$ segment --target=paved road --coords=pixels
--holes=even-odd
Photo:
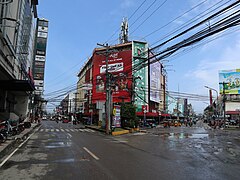
[[[91,130],[72,125],[45,121],[42,126],[38,129],[24,145],[19,148],[0,169],[0,179],[65,179],[163,179],[238,179],[240,172],[240,147],[240,135],[239,131],[233,131],[211,130],[207,131],[203,128],[172,128],[168,129],[162,128],[156,128],[148,130],[148,133],[143,133],[129,134],[116,137],[108,136],[96,131]]]

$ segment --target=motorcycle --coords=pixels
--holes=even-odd
[[[8,134],[6,130],[5,129],[1,129],[0,134],[0,143],[4,143],[7,139]]]

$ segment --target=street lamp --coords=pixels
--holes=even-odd
[[[206,88],[210,90],[212,90],[216,92],[217,96],[216,110],[216,117],[218,117],[218,91],[215,89],[207,86],[203,86]]]
[[[217,96],[217,103],[218,101],[218,91],[217,90],[207,86],[205,86],[203,87],[210,89],[208,90],[212,90],[216,92]]]

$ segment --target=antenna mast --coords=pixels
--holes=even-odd
[[[128,22],[127,18],[123,18],[123,20],[121,24],[121,31],[119,37],[119,43],[122,44],[129,42],[128,41]]]

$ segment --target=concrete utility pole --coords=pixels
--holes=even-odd
[[[226,121],[226,110],[225,105],[226,99],[225,88],[225,84],[227,83],[223,82],[222,85],[223,83],[223,111],[224,115],[223,113],[224,117],[224,124]]]
[[[112,97],[110,83],[110,78],[108,68],[108,58],[110,54],[114,52],[113,50],[109,50],[110,48],[110,47],[107,43],[106,45],[97,43],[97,45],[107,48],[105,49],[107,50],[103,53],[98,53],[104,55],[106,58],[106,107],[105,105],[106,111],[106,133],[109,134],[110,134],[111,130],[111,119],[112,101]]]
[[[226,112],[225,108],[226,110],[225,105],[226,98],[225,89],[225,85],[226,83],[225,82],[220,82],[222,83],[218,83],[223,85],[223,114],[224,118],[223,116],[224,120],[224,124],[226,121]]]

